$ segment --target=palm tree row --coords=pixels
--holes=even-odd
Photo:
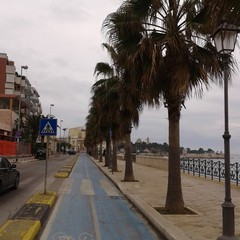
[[[107,44],[103,44],[103,45],[110,55],[113,63],[112,65],[105,63],[97,63],[94,73],[99,77],[103,77],[92,86],[92,91],[93,95],[91,99],[91,105],[89,113],[87,117],[86,130],[87,134],[86,141],[90,139],[97,139],[96,137],[92,137],[92,131],[106,141],[106,149],[105,166],[109,166],[110,158],[112,161],[112,167],[113,171],[118,171],[117,166],[116,152],[117,146],[117,141],[121,139],[125,139],[125,157],[126,163],[124,181],[134,181],[131,153],[131,137],[130,137],[132,125],[137,126],[139,119],[139,112],[141,109],[141,99],[133,94],[124,83],[122,79],[127,76],[127,70],[121,65],[121,61],[123,61],[123,56],[118,54],[113,47]],[[113,155],[111,156],[110,145],[111,139],[113,144]],[[92,146],[93,142],[91,140],[88,144]],[[95,127],[88,127],[93,124]],[[96,144],[101,142],[97,141]]]
[[[144,104],[166,107],[168,112],[169,128],[169,147],[168,188],[165,206],[165,210],[171,213],[184,213],[184,204],[181,185],[180,160],[180,123],[181,109],[185,101],[194,95],[201,98],[204,90],[209,88],[212,83],[222,84],[222,76],[223,64],[222,59],[218,57],[216,50],[212,43],[211,36],[222,18],[228,18],[236,24],[239,24],[239,1],[233,0],[214,0],[210,1],[188,0],[125,0],[117,11],[108,15],[103,24],[103,29],[109,42],[108,49],[113,62],[111,74],[107,78],[98,81],[92,88],[94,93],[91,106],[97,107],[97,117],[100,129],[104,129],[103,125],[113,126],[113,122],[118,121],[117,128],[122,133],[118,136],[130,136],[132,124],[138,125],[139,119],[139,113]],[[116,88],[116,94],[111,102],[106,97]],[[98,95],[98,91],[105,85],[109,86],[103,94]],[[233,68],[233,59],[229,58],[228,66]],[[99,73],[105,73],[97,65],[95,72]],[[238,16],[233,18],[233,13]],[[116,82],[111,85],[112,80]],[[128,130],[124,132],[120,129]],[[104,102],[98,101],[104,99]]]

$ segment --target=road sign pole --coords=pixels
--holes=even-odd
[[[49,150],[49,136],[56,136],[57,134],[57,119],[42,118],[40,121],[40,135],[43,136],[47,136],[47,143],[46,156],[45,169],[45,173],[44,190],[44,194],[47,194],[47,176],[48,168]]]
[[[44,194],[47,194],[47,189],[46,191],[47,187],[47,179],[48,165],[49,151],[49,136],[47,136],[47,144],[46,155],[45,170],[45,175],[44,190]]]

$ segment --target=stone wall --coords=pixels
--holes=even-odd
[[[133,157],[133,161],[137,163],[138,164],[140,164],[152,167],[159,168],[165,170],[169,169],[168,168],[168,157],[163,157],[151,155],[139,154],[134,154]],[[118,154],[117,157],[118,160],[124,160],[124,155],[122,154]]]
[[[166,170],[168,170],[168,157],[164,157],[148,155],[136,155],[136,163],[144,165],[161,169]]]
[[[144,165],[161,169],[166,170],[168,170],[168,158],[166,155],[165,157],[150,155],[141,154],[137,154],[133,156],[135,156],[135,160],[136,161],[132,160],[138,164],[140,164]],[[218,154],[215,153],[211,154],[193,154],[181,155],[181,159],[182,157],[189,158],[196,158],[215,159],[222,159],[224,158],[224,154]],[[124,155],[122,154],[118,154],[117,158],[119,159],[117,160],[124,160]]]

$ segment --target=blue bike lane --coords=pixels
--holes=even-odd
[[[40,240],[116,240],[146,240],[144,239],[153,240],[161,239],[153,230],[143,218],[136,210],[118,190],[114,185],[98,168],[91,160],[87,154],[81,154],[69,178],[64,181],[60,191],[58,200],[44,231],[41,236]]]

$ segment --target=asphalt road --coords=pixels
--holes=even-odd
[[[20,163],[21,162],[16,163],[17,167],[21,174],[20,179],[20,184],[18,190],[9,190],[5,192],[0,195],[0,226],[8,219],[16,213],[18,209],[20,209],[27,200],[38,191],[44,191],[45,173],[45,160],[37,160],[32,162]],[[59,181],[53,176],[72,156],[64,155],[59,156],[48,159],[48,164],[47,190],[58,190],[59,184],[55,184],[56,181]]]

